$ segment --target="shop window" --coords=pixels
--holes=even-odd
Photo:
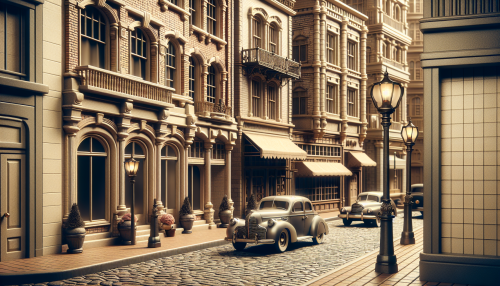
[[[315,156],[334,157],[340,157],[340,147],[328,146],[314,145],[296,144],[305,151],[310,156]]]
[[[304,90],[298,90],[293,92],[292,105],[292,114],[296,114],[298,115],[303,114],[307,114],[307,92]]]
[[[201,184],[200,186],[201,178],[201,173],[199,167],[195,165],[189,165],[188,168],[188,197],[191,204],[193,210],[200,210],[201,208]]]
[[[140,29],[136,28],[136,29],[132,31],[130,36],[131,46],[131,74],[135,76],[142,77],[140,78],[146,79],[146,73],[148,61],[148,55],[147,50],[148,42],[146,37]]]
[[[331,200],[336,200],[340,199],[340,177],[298,177],[295,181],[295,191],[296,195],[305,197],[314,202],[320,201]]]
[[[29,51],[28,42],[28,31],[27,27],[29,22],[29,15],[27,9],[17,6],[7,4],[3,1],[0,7],[0,73],[4,76],[22,80],[26,79],[27,73],[27,57],[27,52]]]
[[[176,152],[173,146],[167,145],[161,149],[161,193],[164,206],[168,209],[176,209],[176,194],[178,193],[177,188],[177,171],[178,157]]]
[[[167,45],[166,51],[165,62],[165,82],[168,87],[170,87],[174,88],[175,83],[176,67],[176,51],[174,46],[170,41]]]
[[[97,221],[105,219],[106,201],[106,193],[107,153],[101,142],[97,138],[89,137],[81,142],[77,150],[77,201],[80,211],[82,219],[86,221]]]

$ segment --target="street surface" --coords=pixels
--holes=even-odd
[[[353,260],[367,253],[379,248],[380,228],[367,227],[361,222],[353,222],[350,227],[345,227],[340,219],[328,223],[330,231],[323,243],[319,245],[313,245],[312,240],[308,239],[290,245],[287,251],[281,254],[275,253],[272,245],[248,245],[244,251],[235,251],[231,244],[144,262],[97,273],[73,278],[66,280],[33,285],[288,285],[300,285],[326,272]],[[403,227],[403,219],[402,210],[398,210],[399,214],[394,220],[394,238],[400,237]],[[416,229],[424,224],[420,212],[413,212],[413,225]]]

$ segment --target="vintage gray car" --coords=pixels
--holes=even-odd
[[[328,227],[324,220],[315,212],[309,199],[299,196],[270,196],[262,199],[258,208],[250,213],[245,220],[241,219],[233,218],[230,222],[225,240],[232,242],[235,250],[243,250],[247,243],[264,244],[274,244],[275,248],[278,252],[285,252],[290,242],[294,243],[300,238],[311,238],[315,244],[321,244],[325,236],[329,232]]]
[[[380,225],[380,221],[378,217],[382,203],[383,192],[365,192],[359,194],[356,202],[350,207],[345,207],[341,209],[338,217],[343,219],[344,226],[348,226],[354,221],[363,221],[366,226],[373,226],[377,227]],[[396,213],[396,207],[393,201],[391,202]]]
[[[412,206],[412,210],[419,211],[420,211],[423,216],[424,207],[423,209],[423,184],[414,184],[412,185],[411,186],[411,194],[413,198],[412,200],[413,202]]]

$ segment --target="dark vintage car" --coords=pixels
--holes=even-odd
[[[380,221],[378,217],[382,203],[383,192],[365,192],[359,194],[356,202],[350,207],[346,207],[342,208],[338,217],[343,219],[344,226],[348,226],[354,221],[363,221],[366,226],[373,226],[377,227],[380,225]],[[392,200],[391,202],[396,213],[396,206]]]
[[[413,198],[412,199],[413,204],[412,205],[412,210],[416,211],[420,211],[422,215],[424,210],[423,205],[423,184],[414,184],[412,185],[411,186],[411,193]]]
[[[278,252],[285,252],[290,242],[291,244],[302,238],[311,238],[315,244],[322,243],[325,235],[329,232],[328,227],[324,220],[315,212],[309,199],[299,196],[270,196],[262,199],[258,208],[250,213],[245,220],[241,219],[233,218],[230,222],[225,240],[232,242],[235,250],[243,250],[247,243],[264,244],[273,244]]]

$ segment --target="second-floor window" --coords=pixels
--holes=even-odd
[[[105,68],[106,23],[100,12],[95,8],[91,6],[88,6],[81,11],[81,66],[90,65],[101,68]]]
[[[254,18],[256,19],[252,19],[252,25],[253,37],[253,47],[255,48],[262,47],[262,24],[260,19]]]
[[[299,40],[295,40],[293,43],[292,56],[294,61],[301,62],[307,62],[307,43],[305,39],[301,39]]]
[[[348,89],[347,98],[347,115],[350,116],[354,117],[358,117],[358,111],[357,94],[357,90],[353,89]]]
[[[190,24],[196,26],[197,24],[197,8],[196,4],[197,0],[189,0],[189,11],[191,15],[190,18]]]
[[[258,117],[262,116],[261,115],[261,111],[260,113],[261,107],[261,85],[259,81],[253,80],[252,81],[252,112],[253,116]]]
[[[348,42],[348,46],[347,53],[348,51],[347,57],[348,55],[347,62],[347,67],[352,70],[357,71],[357,56],[356,58],[357,52],[357,44],[353,42],[349,41]]]
[[[194,58],[190,58],[189,63],[189,95],[194,101],[195,97],[195,78],[196,64],[193,59]]]
[[[267,92],[268,100],[268,118],[271,119],[276,119],[276,114],[277,94],[277,89],[275,85],[271,84],[269,85],[268,86],[268,94]]]
[[[208,67],[207,84],[207,97],[206,101],[208,102],[215,103],[216,97],[216,73],[215,69],[212,64]]]
[[[279,36],[278,29],[273,25],[271,25],[269,29],[269,51],[273,53],[278,53],[278,40]]]
[[[19,79],[24,79],[26,75],[26,52],[27,54],[26,44],[28,15],[24,9],[16,6],[5,4],[2,2],[0,6],[0,73],[5,73],[5,75]]]
[[[421,99],[418,97],[414,97],[411,102],[412,102],[412,109],[411,107],[412,112],[412,116],[422,116],[421,111],[422,106],[421,105]]]
[[[208,0],[207,5],[207,32],[213,35],[217,36],[216,26],[217,22],[216,13],[217,13],[216,6],[216,0]]]
[[[411,61],[409,65],[410,75],[410,80],[414,80],[414,61]]]
[[[329,85],[327,86],[326,103],[326,112],[336,114],[338,114],[338,85]]]
[[[338,46],[338,39],[337,35],[332,34],[328,34],[327,37],[327,61],[332,64],[337,65],[338,65],[338,59],[336,51],[336,47]]]
[[[421,70],[420,61],[418,61],[416,62],[415,73],[415,79],[417,80],[421,80]]]
[[[168,43],[167,46],[165,60],[165,66],[166,86],[174,88],[174,84],[176,69],[175,61],[176,53],[174,45],[172,43]]]
[[[147,50],[147,42],[146,38],[144,34],[141,30],[136,28],[135,30],[131,32],[131,74],[146,79]]]
[[[225,144],[222,142],[218,140],[217,139],[215,144],[213,144],[212,153],[212,159],[225,159],[225,152],[226,154],[225,148]]]
[[[293,92],[292,107],[292,114],[297,115],[303,114],[307,114],[307,92],[304,90],[298,90]]]

